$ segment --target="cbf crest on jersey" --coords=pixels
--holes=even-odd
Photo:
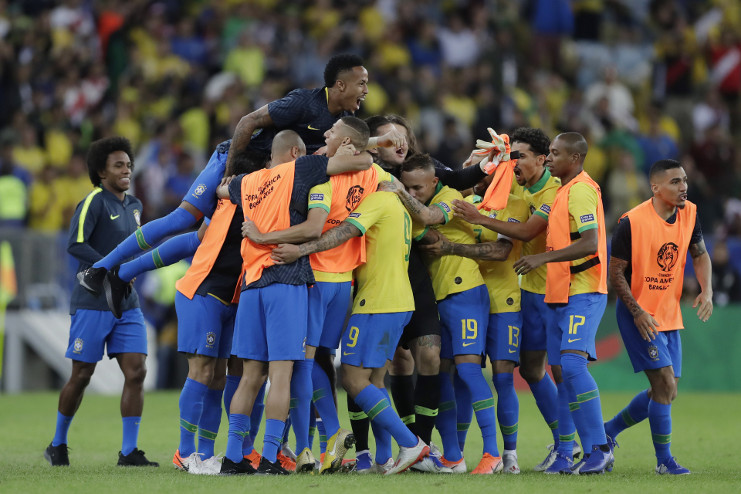
[[[199,197],[204,193],[206,192],[207,188],[205,184],[200,184],[195,188],[194,193],[195,197]]]
[[[81,353],[83,349],[84,342],[81,338],[77,338],[74,340],[73,349],[74,353]]]
[[[137,225],[137,227],[140,227],[141,225],[141,213],[138,209],[134,209],[133,213],[135,221]]]

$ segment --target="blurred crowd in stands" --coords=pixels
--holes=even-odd
[[[467,157],[477,138],[488,139],[487,126],[504,133],[520,126],[542,127],[551,137],[562,131],[579,131],[588,138],[590,149],[585,168],[603,187],[609,231],[621,213],[651,196],[646,173],[652,162],[664,158],[680,159],[690,179],[689,199],[697,203],[704,232],[731,258],[724,242],[741,234],[741,2],[737,0],[309,0],[297,1],[262,0],[0,0],[0,224],[49,232],[65,231],[75,206],[91,188],[85,168],[85,152],[91,140],[114,134],[127,136],[135,147],[135,192],[144,203],[143,222],[160,216],[176,207],[217,143],[229,138],[240,117],[297,87],[321,87],[324,63],[337,51],[361,54],[370,75],[369,93],[358,116],[393,112],[407,117],[412,123],[422,148],[453,168]],[[730,299],[741,298],[737,270],[728,267],[735,293]]]

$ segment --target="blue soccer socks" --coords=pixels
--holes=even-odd
[[[121,265],[118,272],[118,277],[125,282],[128,282],[137,276],[145,272],[173,264],[182,259],[190,257],[194,255],[200,243],[198,239],[198,232],[194,231],[176,236],[166,241],[157,248]]]
[[[135,449],[137,448],[139,429],[141,420],[141,416],[129,416],[127,417],[122,417],[123,431],[123,437],[121,451],[121,455],[126,456],[129,454]]]
[[[519,410],[519,401],[514,386],[513,374],[509,373],[499,373],[493,375],[493,381],[497,394],[497,417],[503,438],[504,450],[516,450],[517,441]]]
[[[497,445],[496,436],[496,418],[493,395],[490,387],[483,375],[480,364],[468,363],[456,364],[456,369],[461,378],[466,384],[471,395],[473,409],[480,429],[482,434],[484,444],[483,451],[494,457],[500,457]]]
[[[375,421],[390,433],[400,446],[407,447],[414,447],[417,443],[417,437],[413,434],[409,430],[396,413],[391,406],[389,400],[381,390],[370,383],[355,398],[355,402],[364,410],[371,422]]]
[[[557,449],[559,442],[558,419],[559,415],[558,410],[558,390],[550,375],[546,373],[543,378],[539,382],[530,384],[529,385],[537,406],[541,414],[552,432],[554,443]]]
[[[186,458],[196,451],[195,441],[195,437],[201,417],[208,388],[206,385],[189,378],[187,378],[184,384],[179,398],[180,420],[180,439],[179,450],[181,457]]]
[[[221,405],[223,390],[209,388],[203,401],[203,407],[198,427],[198,452],[202,454],[204,459],[214,456],[214,443],[217,436],[221,421],[222,415],[222,409]]]
[[[439,372],[440,394],[440,398],[436,426],[442,439],[444,455],[446,459],[452,461],[459,461],[462,457],[462,453],[460,447],[456,426],[457,420],[457,412],[456,395],[451,377],[448,372]]]
[[[661,464],[667,462],[672,456],[670,451],[672,426],[671,411],[671,404],[666,405],[650,400],[648,407],[648,416],[652,437],[657,459],[657,464]]]
[[[52,446],[58,446],[61,444],[67,444],[68,438],[67,440],[68,432],[69,428],[74,416],[64,416],[61,412],[57,412],[57,420],[56,424],[55,435],[52,442]]]
[[[307,359],[294,361],[293,372],[291,379],[291,398],[290,415],[296,441],[296,449],[297,453],[302,451],[309,446],[308,442],[309,436],[309,427],[312,397],[313,392],[312,375],[313,359]]]
[[[634,397],[628,405],[605,424],[605,433],[614,439],[624,430],[642,421],[648,417],[648,409],[649,403],[648,390],[643,390]]]
[[[585,433],[594,446],[607,444],[604,427],[600,397],[596,382],[588,371],[586,356],[570,353],[561,354],[562,369],[564,378],[569,384],[575,394],[584,425]]]

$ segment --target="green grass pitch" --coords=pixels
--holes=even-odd
[[[0,468],[0,493],[35,493],[68,492],[77,494],[111,492],[237,492],[241,489],[267,493],[317,492],[350,492],[354,494],[402,492],[477,492],[487,488],[509,493],[528,492],[645,492],[649,493],[670,492],[741,492],[741,468],[735,458],[736,446],[741,443],[741,430],[737,419],[741,404],[741,394],[716,394],[680,393],[673,409],[673,454],[694,474],[677,478],[659,477],[653,473],[655,462],[647,421],[624,432],[618,439],[615,470],[607,475],[586,477],[546,476],[532,471],[532,467],[543,459],[551,437],[529,394],[519,394],[521,407],[518,447],[519,462],[523,473],[518,476],[427,475],[409,473],[392,477],[351,475],[270,477],[204,477],[185,474],[174,469],[170,460],[178,442],[178,394],[172,391],[147,394],[138,447],[146,451],[148,457],[161,463],[158,469],[119,468],[115,466],[120,445],[121,429],[117,397],[86,396],[69,433],[71,468],[51,468],[41,455],[54,434],[57,396],[56,392],[0,396],[0,442],[3,452]],[[605,417],[610,418],[633,397],[627,393],[606,393],[601,397]],[[481,439],[474,424],[465,451],[470,471],[481,456]],[[225,417],[216,445],[217,452],[226,450]],[[349,423],[346,415],[341,420],[346,427]]]

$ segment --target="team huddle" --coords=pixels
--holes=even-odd
[[[613,470],[617,434],[648,417],[660,474],[689,474],[671,455],[671,406],[681,374],[680,299],[686,258],[689,251],[702,291],[695,302],[701,321],[712,315],[711,267],[694,205],[687,201],[687,176],[677,161],[661,160],[650,169],[653,198],[625,213],[614,232],[609,263],[601,189],[582,168],[589,149],[582,135],[568,131],[551,139],[540,129],[520,128],[478,143],[463,167],[455,171],[420,151],[408,122],[396,115],[373,116],[364,121],[354,116],[367,92],[368,73],[357,55],[337,55],[326,64],[324,88],[296,90],[240,119],[232,140],[220,144],[178,208],[165,217],[140,225],[141,202],[127,194],[133,168],[131,146],[125,138],[106,138],[91,144],[87,164],[95,189],[77,206],[67,250],[80,261],[79,284],[72,295],[69,357],[73,373],[60,395],[55,436],[43,455],[53,465],[68,465],[67,432],[103,349],[118,361],[126,379],[121,402],[123,437],[118,466],[159,466],[138,449],[146,352],[146,331],[132,282],[137,275],[193,256],[191,267],[177,283],[178,349],[188,358],[188,375],[180,396],[180,441],[172,460],[177,469],[195,474],[379,473],[389,475],[411,470],[433,473],[462,473],[483,474],[520,473],[517,455],[519,404],[512,377],[518,366],[554,439],[547,457],[533,469],[549,474],[597,474]],[[618,297],[617,322],[635,372],[645,371],[651,386],[605,423],[598,388],[586,365],[597,358],[594,339],[606,306],[608,278]],[[350,429],[341,427],[335,390],[335,355],[340,359],[341,383],[346,392]],[[474,413],[484,442],[480,459],[462,456]],[[222,417],[222,401],[228,416],[227,449],[223,459],[213,452]],[[496,396],[481,369],[489,358]],[[316,460],[311,446],[318,431],[321,457]],[[264,437],[261,451],[253,441],[262,426]],[[434,427],[439,431],[441,445],[431,442]],[[296,441],[293,450],[287,444],[291,427]],[[199,230],[177,235],[202,220]],[[373,431],[375,451],[369,449],[369,428]],[[392,438],[400,450],[393,459]],[[384,386],[389,372],[391,393]],[[355,459],[345,458],[354,446]]]

